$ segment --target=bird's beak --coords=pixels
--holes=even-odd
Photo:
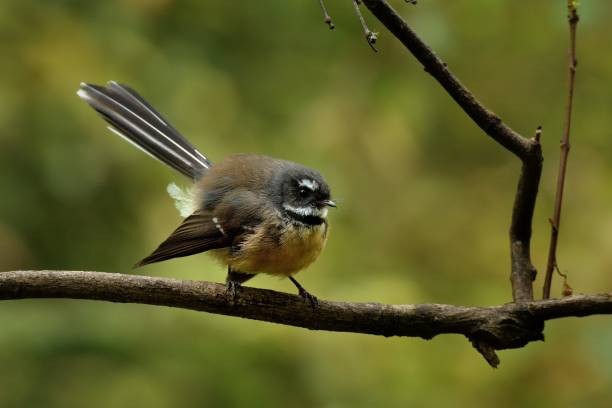
[[[325,206],[332,207],[336,208],[337,207],[336,203],[332,200],[330,199],[325,200],[321,201],[321,204]]]

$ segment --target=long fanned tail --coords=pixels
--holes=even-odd
[[[112,81],[107,83],[106,87],[97,85],[82,83],[77,94],[102,116],[110,124],[109,129],[148,154],[173,168],[188,177],[194,180],[202,176],[211,167],[211,162],[174,128],[136,92],[127,86]]]

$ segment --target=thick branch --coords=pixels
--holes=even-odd
[[[468,115],[485,133],[522,160],[522,169],[514,205],[510,230],[511,256],[511,279],[514,302],[524,302],[533,300],[533,281],[537,272],[531,261],[530,254],[531,225],[542,167],[542,155],[539,140],[524,138],[501,121],[497,115],[486,108],[450,71],[445,63],[434,53],[385,0],[362,0],[368,8],[386,27],[414,56]]]
[[[267,290],[244,287],[233,302],[228,296],[224,285],[201,281],[189,281],[112,273],[71,271],[15,271],[0,273],[0,300],[35,298],[65,298],[97,300],[126,303],[136,303],[181,308],[264,321],[317,330],[361,333],[388,336],[420,337],[428,340],[439,334],[451,333],[465,335],[493,366],[498,363],[494,350],[521,347],[531,341],[543,339],[543,320],[573,316],[585,316],[593,314],[612,314],[612,294],[570,297],[558,300],[541,301],[490,307],[468,307],[438,304],[398,305],[320,301],[318,309],[314,310],[298,296]]]

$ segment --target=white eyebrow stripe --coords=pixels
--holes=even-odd
[[[301,187],[305,187],[311,190],[311,191],[315,191],[319,189],[319,184],[314,180],[306,178],[305,178],[298,181],[298,186]]]

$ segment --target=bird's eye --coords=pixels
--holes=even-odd
[[[309,195],[310,191],[307,188],[301,187],[298,191],[300,197],[305,198]]]

